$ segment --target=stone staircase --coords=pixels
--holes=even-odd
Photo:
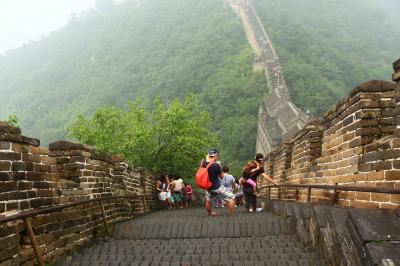
[[[311,245],[305,245],[298,241],[295,234],[295,229],[290,219],[266,212],[256,213],[247,213],[240,208],[234,217],[227,216],[225,208],[217,210],[219,217],[207,217],[204,208],[194,208],[166,211],[160,211],[125,222],[116,226],[111,239],[93,241],[91,245],[82,248],[71,255],[65,257],[56,265],[212,265],[326,265],[326,263]]]

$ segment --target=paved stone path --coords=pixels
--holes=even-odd
[[[285,219],[266,212],[257,213],[246,213],[240,209],[235,217],[228,217],[225,209],[217,210],[219,217],[207,217],[203,208],[188,209],[156,212],[118,225],[115,230],[112,238],[108,240],[99,240],[77,251],[72,256],[68,256],[58,265],[213,265],[326,265],[316,252],[298,242],[294,234],[293,227]]]

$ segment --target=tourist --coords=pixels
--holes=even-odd
[[[167,209],[171,209],[171,191],[170,187],[171,185],[171,181],[169,177],[169,175],[166,175],[165,181],[166,183],[166,198],[165,202]]]
[[[248,171],[244,168],[242,181],[245,200],[245,205],[246,209],[250,212],[255,211],[260,211],[263,209],[257,207],[257,200],[255,191],[253,183],[257,184],[257,179],[260,175],[269,182],[273,183],[274,185],[278,185],[265,173],[264,168],[261,164],[264,156],[260,153],[255,155],[255,160],[249,164],[255,165]],[[249,182],[246,181],[249,180]]]
[[[176,179],[172,182],[173,188],[173,193],[175,197],[175,201],[177,205],[178,208],[183,208],[182,195],[182,190],[184,186],[183,184],[183,180],[181,179],[179,175],[177,175],[173,178]]]
[[[163,208],[166,209],[166,203],[165,205],[166,197],[166,188],[167,186],[166,181],[166,177],[163,175],[161,175],[159,179],[156,183],[156,191],[158,192],[158,196]]]
[[[232,193],[233,193],[234,188],[236,187],[235,178],[231,175],[229,173],[229,167],[226,165],[225,165],[222,167],[223,177],[221,181],[221,185],[225,187],[226,190]]]
[[[235,181],[237,190],[235,194],[235,201],[236,207],[243,206],[243,199],[244,195],[243,190],[243,184],[242,186],[238,178],[235,178]]]
[[[170,206],[171,208],[175,208],[176,204],[175,206],[175,196],[173,192],[173,181],[171,177],[171,175],[167,175],[168,184],[167,191],[168,192],[169,192],[170,199],[169,197]],[[168,193],[167,194],[168,196]]]
[[[223,175],[221,167],[219,163],[217,163],[218,159],[218,149],[210,149],[207,156],[205,160],[202,161],[202,166],[206,168],[209,163],[211,163],[207,170],[209,178],[212,184],[210,189],[206,190],[205,197],[205,207],[209,216],[216,216],[216,213],[212,211],[212,205],[211,198],[218,197],[227,202],[228,209],[229,215],[234,215],[235,211],[234,198],[234,194],[226,190],[224,186],[221,186],[221,182],[220,178],[223,178]]]
[[[187,198],[187,203],[188,207],[191,207],[192,203],[192,196],[193,190],[191,185],[190,184],[186,184]]]

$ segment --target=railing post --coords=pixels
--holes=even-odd
[[[309,204],[311,201],[311,188],[312,190],[311,186],[308,186],[307,201]]]
[[[105,213],[104,206],[101,198],[99,201],[99,203],[101,208],[103,223],[105,234],[105,236],[110,236],[110,234],[107,221]]]
[[[282,188],[278,187],[278,199],[281,200],[281,189]]]
[[[269,185],[268,190],[268,198],[270,201],[271,197],[271,188]]]
[[[30,241],[32,247],[36,255],[36,257],[40,266],[45,266],[45,264],[43,258],[40,253],[39,247],[36,240],[30,221],[28,217],[25,217],[24,220]]]
[[[339,193],[335,188],[334,193],[334,199],[333,197],[334,204],[337,204],[339,200]],[[339,183],[335,183],[336,187],[338,184]]]
[[[142,195],[142,201],[143,205],[144,213],[147,214],[147,210],[146,197],[145,195]]]
[[[299,190],[300,189],[296,188],[295,197],[295,201],[298,201],[299,197]]]

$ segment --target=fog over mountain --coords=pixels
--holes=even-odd
[[[53,31],[38,41],[33,41],[0,57],[0,119],[6,119],[11,114],[16,114],[25,135],[40,138],[44,144],[66,136],[65,126],[74,121],[79,113],[90,114],[99,106],[125,106],[128,100],[144,99],[150,109],[152,99],[158,94],[165,103],[176,97],[183,98],[189,91],[197,94],[205,109],[213,113],[214,129],[223,149],[244,160],[252,155],[256,134],[258,105],[266,91],[264,74],[252,72],[253,54],[247,42],[239,18],[229,7],[216,0],[173,0],[119,1],[115,5],[112,0],[92,1],[44,1],[28,1],[40,6],[40,10],[50,10],[58,3],[80,4],[95,7],[70,17],[67,25]],[[391,74],[390,63],[399,57],[400,35],[398,10],[400,3],[396,0],[323,0],[253,0],[254,4],[270,35],[279,55],[292,97],[297,105],[318,116],[359,83],[372,79],[389,79]],[[22,9],[28,14],[19,19],[21,24],[35,26],[28,12],[35,12],[35,8],[20,0]],[[10,34],[19,30],[8,22],[6,29]],[[46,22],[45,34],[52,29],[53,22]]]

